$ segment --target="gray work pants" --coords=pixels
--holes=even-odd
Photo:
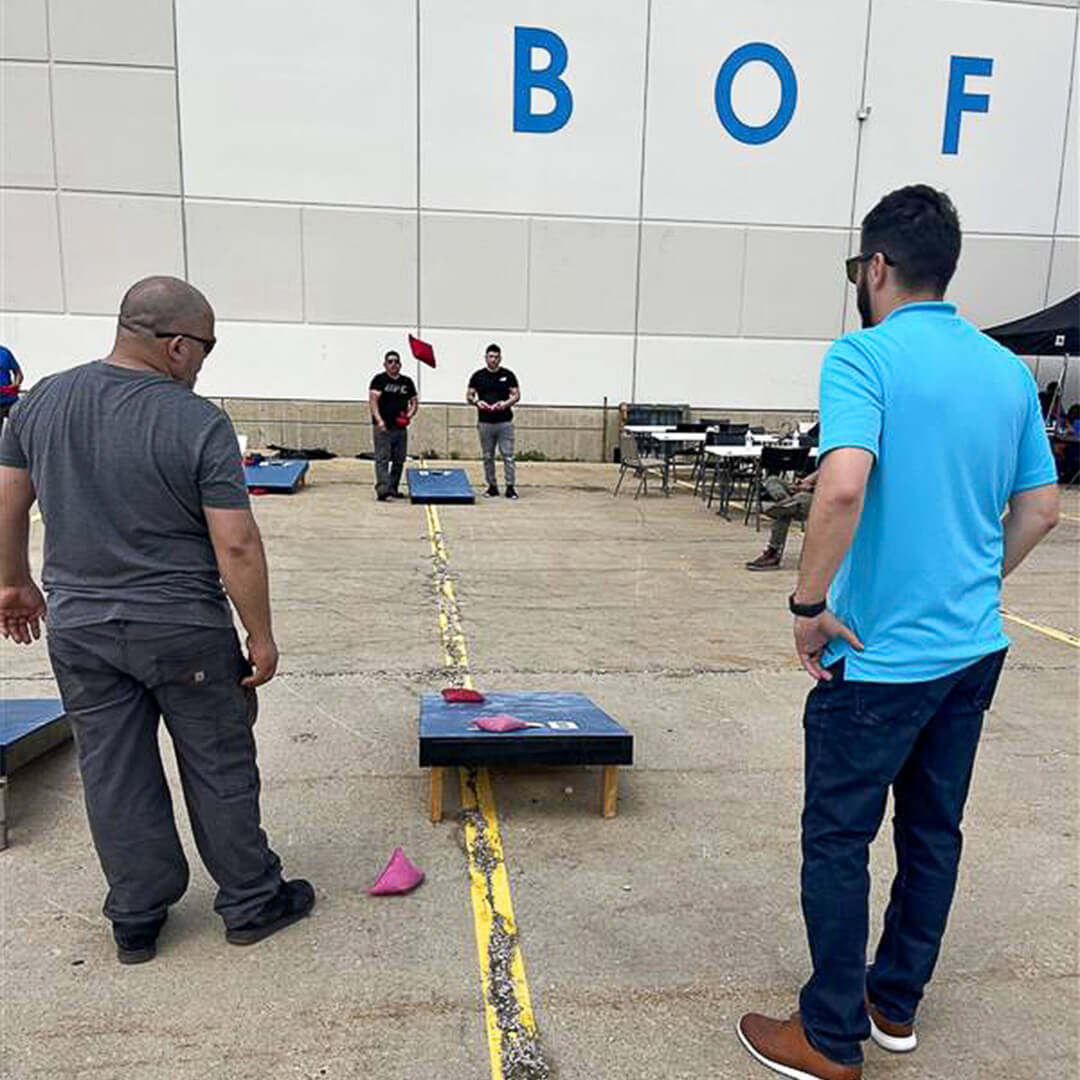
[[[785,547],[791,522],[807,519],[813,496],[811,492],[804,492],[796,489],[794,483],[775,477],[769,477],[764,480],[763,488],[776,501],[764,510],[766,515],[773,520],[769,546],[776,551],[782,553]]]
[[[109,887],[103,910],[113,923],[144,922],[160,918],[185,893],[189,868],[175,828],[171,797],[159,754],[158,727],[162,715],[174,746],[185,801],[199,854],[219,888],[214,907],[229,929],[249,921],[274,896],[281,883],[280,862],[260,825],[259,783],[253,727],[257,713],[256,692],[238,683],[250,670],[234,630],[115,621],[48,633],[49,652],[66,713],[72,724],[91,833]]]
[[[389,495],[398,491],[406,455],[407,445],[407,427],[394,427],[383,430],[374,425],[373,432],[375,461],[376,491],[378,495]]]
[[[495,462],[494,458],[496,445],[503,462],[504,480],[506,487],[513,487],[515,482],[514,439],[514,426],[512,421],[495,423],[478,423],[478,429],[484,467],[485,481],[489,487],[497,486]]]

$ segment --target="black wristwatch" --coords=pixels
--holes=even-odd
[[[795,593],[793,592],[789,598],[788,606],[792,614],[800,617],[813,618],[823,613],[827,607],[827,600],[822,600],[818,602],[809,604],[800,604],[795,601]]]

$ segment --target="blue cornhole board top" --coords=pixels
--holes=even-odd
[[[409,468],[407,472],[407,481],[411,503],[475,503],[475,494],[464,469],[458,468],[437,469],[431,468]]]
[[[492,692],[483,703],[447,703],[439,693],[422,695],[419,726],[419,753],[421,766],[504,764],[595,765],[632,765],[633,735],[581,693],[574,692]],[[469,727],[479,717],[509,715],[527,721],[542,721],[545,726],[504,733],[493,733]]]
[[[59,699],[9,699],[0,701],[0,775],[6,775],[24,761],[36,756],[27,745],[36,736],[40,736],[41,745],[37,752],[43,752],[69,736],[70,731],[62,703]]]
[[[305,460],[285,460],[281,461],[269,461],[254,465],[244,465],[245,481],[248,488],[262,488],[268,491],[295,492],[308,469],[309,463]]]

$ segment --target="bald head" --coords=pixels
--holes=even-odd
[[[154,276],[140,280],[130,287],[120,304],[119,321],[129,330],[150,334],[175,328],[205,328],[213,319],[213,310],[205,297],[198,289],[177,278],[165,276]]]

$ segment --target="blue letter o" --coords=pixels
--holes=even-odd
[[[793,67],[783,52],[775,46],[765,43],[748,43],[735,50],[722,65],[717,77],[715,89],[715,102],[718,115],[725,129],[736,139],[746,144],[759,145],[774,140],[786,129],[795,112],[798,93],[796,76]],[[732,88],[735,77],[744,65],[759,60],[771,66],[780,80],[781,98],[777,112],[769,122],[760,126],[746,125],[736,115],[731,104]]]

